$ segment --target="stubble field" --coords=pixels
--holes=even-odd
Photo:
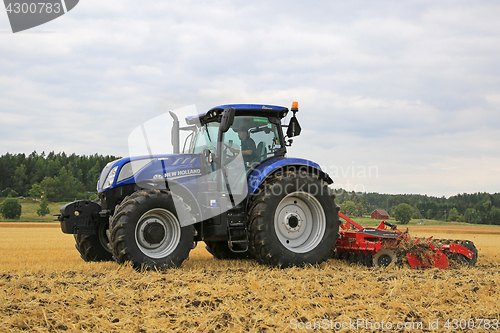
[[[391,267],[384,269],[368,268],[331,259],[318,267],[279,269],[262,266],[251,260],[241,261],[215,261],[201,242],[181,268],[160,272],[138,272],[127,266],[120,266],[115,263],[84,263],[74,247],[73,237],[62,233],[57,224],[37,224],[1,223],[0,228],[0,332],[171,332],[238,332],[293,331],[304,332],[319,331],[368,332],[389,331],[428,332],[453,331],[500,331],[500,291],[500,229],[476,226],[460,226],[450,230],[440,226],[420,226],[409,229],[412,236],[464,239],[473,240],[479,251],[479,263],[475,268],[461,267],[449,270],[412,270],[406,267]]]

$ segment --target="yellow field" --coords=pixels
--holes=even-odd
[[[201,243],[191,253],[190,259],[179,268],[163,272],[137,272],[128,266],[120,266],[115,263],[86,263],[78,256],[72,236],[63,234],[56,224],[36,225],[0,224],[0,332],[18,332],[22,331],[45,332],[79,331],[86,332],[241,332],[288,331],[311,332],[313,328],[326,328],[330,331],[374,332],[381,331],[435,332],[444,331],[447,319],[450,328],[475,327],[473,331],[500,330],[500,275],[500,230],[466,226],[449,232],[438,227],[410,228],[411,236],[468,239],[474,241],[479,251],[479,262],[475,268],[460,268],[449,270],[413,270],[406,268],[373,269],[332,260],[317,267],[277,269],[259,265],[252,261],[215,261]]]

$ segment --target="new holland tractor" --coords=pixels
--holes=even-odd
[[[63,232],[75,235],[76,247],[85,261],[100,261],[115,260],[119,263],[131,262],[134,267],[141,269],[179,267],[198,241],[204,241],[209,252],[219,259],[254,258],[261,263],[281,267],[320,263],[327,260],[335,248],[340,222],[333,192],[327,187],[334,181],[315,163],[305,159],[287,157],[287,148],[301,131],[297,118],[298,104],[294,102],[291,109],[282,106],[240,104],[219,106],[199,115],[186,118],[186,126],[181,126],[176,114],[170,112],[173,122],[170,135],[174,153],[123,158],[109,163],[102,171],[97,185],[98,201],[80,200],[62,206],[58,217]],[[180,153],[180,131],[187,131],[188,136]],[[281,125],[290,110],[293,114],[288,125]]]

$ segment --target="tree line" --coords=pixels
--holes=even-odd
[[[35,151],[27,156],[22,153],[16,155],[8,153],[0,157],[0,197],[6,197],[29,196],[40,199],[44,197],[51,201],[68,201],[91,198],[96,192],[96,186],[101,171],[107,163],[120,158],[110,155],[104,156],[95,154],[90,156],[50,152],[47,156],[43,151],[40,155]],[[336,201],[349,216],[360,216],[371,213],[375,209],[385,209],[391,216],[399,204],[405,203],[411,206],[413,210],[412,219],[429,219],[449,221],[459,221],[480,224],[500,224],[500,193],[491,194],[483,192],[468,194],[458,194],[449,198],[414,194],[394,194],[362,193],[350,192],[338,189]]]
[[[403,203],[407,204],[413,208],[412,219],[431,219],[435,220],[464,222],[478,224],[491,224],[500,225],[500,193],[491,194],[484,192],[479,192],[471,194],[464,193],[449,197],[435,197],[426,195],[412,194],[394,194],[362,193],[350,192],[338,189],[336,202],[351,216],[361,216],[364,214],[369,214],[376,209],[384,209],[392,216],[397,206]]]
[[[40,198],[44,196],[50,201],[70,201],[76,199],[88,199],[96,192],[96,186],[101,171],[106,164],[118,158],[110,155],[104,156],[95,154],[90,156],[60,153],[50,152],[47,156],[44,152],[40,154],[35,151],[27,156],[23,153],[17,154],[6,153],[0,157],[0,197],[17,196]]]

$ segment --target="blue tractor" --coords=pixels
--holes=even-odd
[[[199,240],[205,242],[207,250],[218,259],[254,258],[261,263],[279,267],[300,266],[306,264],[318,264],[327,260],[335,248],[340,222],[338,214],[339,208],[334,201],[334,195],[328,185],[334,182],[317,164],[306,159],[286,157],[287,149],[292,143],[291,138],[300,134],[301,129],[296,116],[298,105],[295,101],[290,109],[279,106],[242,104],[218,106],[202,114],[186,118],[187,126],[181,127],[176,115],[171,112],[173,123],[171,133],[173,154],[129,157],[110,162],[103,170],[98,181],[98,200],[80,200],[62,206],[58,217],[63,233],[74,234],[77,249],[85,261],[100,261],[115,260],[119,263],[131,262],[138,269],[179,267]],[[181,130],[189,132],[181,154],[179,140]],[[290,110],[293,114],[288,125],[280,124]]]

